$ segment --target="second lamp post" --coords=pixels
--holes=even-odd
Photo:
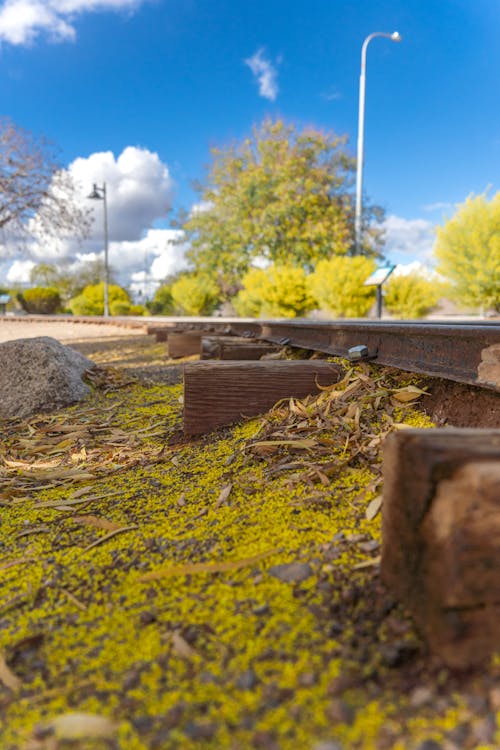
[[[369,42],[376,37],[384,37],[396,42],[401,42],[401,35],[396,31],[392,33],[376,32],[369,35],[363,42],[361,56],[361,67],[359,93],[359,111],[358,128],[357,161],[356,196],[355,219],[355,254],[359,254],[361,250],[362,220],[362,192],[363,170],[364,123],[365,95],[366,63],[366,53]]]
[[[103,202],[104,239],[104,316],[108,318],[110,313],[109,306],[109,271],[108,248],[108,232],[107,209],[107,201],[106,184],[104,181],[101,187],[94,183],[92,192],[88,197],[89,199],[96,200],[102,200]]]

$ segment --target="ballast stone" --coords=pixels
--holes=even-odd
[[[51,337],[37,337],[10,341],[0,344],[0,418],[28,417],[38,412],[45,412],[80,401],[87,396],[91,389],[81,380],[85,372],[95,367],[94,362]]]

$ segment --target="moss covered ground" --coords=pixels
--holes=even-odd
[[[92,379],[92,396],[84,402],[58,413],[2,423],[0,511],[0,747],[4,750],[228,750],[443,749],[499,747],[500,661],[494,659],[487,671],[453,674],[428,655],[409,618],[379,582],[381,446],[387,432],[407,425],[432,426],[417,405],[422,398],[417,379],[364,365],[315,398],[278,404],[268,415],[187,442],[181,436],[182,386],[130,379],[125,370],[100,370]]]

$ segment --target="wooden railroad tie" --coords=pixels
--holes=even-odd
[[[169,332],[168,335],[168,354],[170,358],[180,358],[200,354],[201,344],[201,340],[203,333],[201,330],[195,331]]]
[[[318,385],[325,386],[338,382],[341,376],[341,368],[322,360],[263,360],[254,362],[243,361],[211,362],[201,361],[187,364],[184,368],[184,432],[188,435],[200,434],[221,426],[236,422],[245,417],[251,417],[265,412],[281,399],[290,397],[301,398],[319,391]]]
[[[201,340],[201,359],[205,360],[209,359],[232,360],[259,360],[262,356],[279,351],[280,347],[271,343],[260,341],[254,338],[247,338],[239,336],[230,336],[204,335]]]
[[[384,583],[409,610],[432,651],[438,655],[451,667],[464,668],[482,663],[500,647],[500,430],[456,429],[445,428],[432,430],[405,430],[388,436],[384,451],[383,536],[381,572]]]

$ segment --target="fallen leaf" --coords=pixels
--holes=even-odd
[[[403,388],[397,389],[392,392],[392,396],[398,401],[406,403],[415,400],[422,395],[428,395],[427,392],[413,385],[410,385]]]
[[[353,566],[353,569],[361,569],[371,567],[375,567],[379,565],[381,561],[381,556],[377,556],[369,560],[364,561]]]
[[[233,485],[230,483],[224,487],[221,491],[219,496],[215,504],[216,509],[220,508],[227,500],[231,492]]]
[[[89,713],[76,712],[61,715],[44,724],[44,729],[51,731],[58,740],[99,739],[106,739],[114,737],[118,728],[117,724],[107,717]]]
[[[99,545],[107,541],[116,535],[124,532],[137,529],[139,527],[135,524],[119,528],[109,533],[90,544],[82,550],[82,554]]]
[[[13,691],[14,691],[20,688],[22,684],[20,679],[12,672],[8,666],[2,653],[0,651],[0,681],[4,686]]]
[[[185,658],[190,659],[197,655],[197,653],[187,642],[180,633],[179,631],[175,631],[170,634],[170,639],[174,653],[178,656]]]
[[[138,580],[142,582],[164,578],[187,575],[224,572],[237,570],[241,568],[253,565],[270,556],[276,553],[279,550],[273,549],[244,559],[232,561],[224,561],[212,563],[188,563],[159,569],[143,575]]]
[[[383,500],[382,495],[380,495],[371,500],[366,509],[365,516],[368,521],[373,520],[377,515],[381,509]]]
[[[121,525],[109,520],[92,515],[84,515],[80,516],[75,516],[70,519],[81,525],[90,526],[101,529],[107,531],[117,531],[121,529]]]

